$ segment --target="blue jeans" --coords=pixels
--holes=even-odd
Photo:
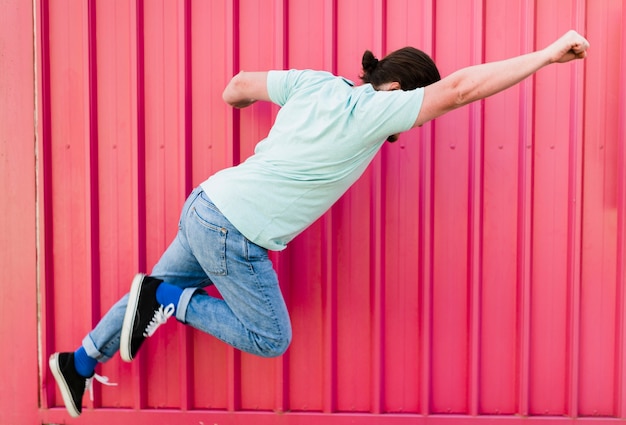
[[[289,316],[280,289],[277,277],[266,249],[252,243],[237,230],[221,213],[201,189],[197,188],[191,194],[183,207],[177,236],[154,267],[151,275],[184,289],[176,309],[177,320],[209,334],[241,350],[264,357],[271,357],[283,354],[290,343],[292,334]],[[103,362],[109,359],[119,350],[121,329],[128,298],[128,294],[122,298],[107,312],[96,326],[82,341],[88,355]],[[224,299],[209,296],[202,288],[214,284]]]

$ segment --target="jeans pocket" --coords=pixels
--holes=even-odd
[[[199,263],[207,274],[211,274],[223,276],[227,274],[226,259],[226,241],[228,230],[225,228],[211,223],[209,219],[203,217],[194,206],[192,210],[195,225],[187,230],[187,239],[194,255]]]
[[[246,259],[250,261],[261,260],[266,260],[268,257],[268,253],[267,249],[255,244],[246,238],[244,238],[246,251]]]

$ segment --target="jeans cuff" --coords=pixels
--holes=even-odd
[[[176,319],[182,323],[186,323],[186,313],[188,305],[192,297],[199,288],[185,288],[182,293],[178,302],[176,309]]]
[[[100,352],[91,338],[89,334],[83,338],[82,345],[86,352],[88,356],[96,360],[101,363],[110,360],[110,357],[105,355]]]

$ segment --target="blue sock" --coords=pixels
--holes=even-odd
[[[98,363],[97,360],[92,358],[88,356],[84,348],[82,346],[74,352],[75,370],[82,376],[86,378],[90,377],[93,375],[95,367]]]
[[[175,309],[176,308],[183,291],[184,290],[174,285],[163,282],[157,287],[156,294],[157,301],[164,306],[168,306],[169,304],[173,304]]]

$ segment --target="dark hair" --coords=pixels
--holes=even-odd
[[[390,53],[379,61],[369,49],[364,52],[362,59],[362,73],[361,78],[364,83],[370,83],[376,88],[383,84],[393,82],[398,82],[403,90],[412,90],[420,87],[424,87],[441,79],[438,69],[432,59],[425,53],[413,47],[405,47]]]
[[[385,83],[398,82],[401,89],[405,91],[427,86],[441,79],[439,72],[433,60],[425,53],[420,50],[409,46],[400,49],[390,53],[381,60],[378,60],[371,51],[367,50],[364,53],[362,59],[362,73],[360,77],[364,83],[370,83],[376,89]],[[398,135],[391,135],[386,140],[390,142],[394,142],[398,140]]]

